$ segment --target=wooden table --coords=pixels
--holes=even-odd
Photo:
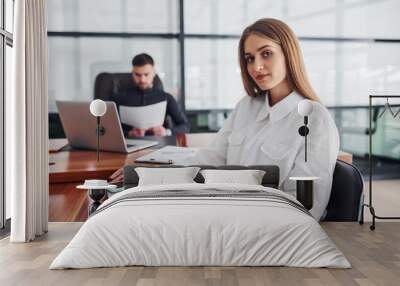
[[[76,187],[86,179],[107,179],[116,170],[127,164],[131,164],[139,157],[155,150],[150,148],[128,154],[108,152],[100,152],[100,162],[97,162],[95,151],[61,151],[49,154],[49,190],[50,194],[49,213],[49,221],[85,221],[87,218],[87,211],[90,200],[87,196],[85,190],[76,189]],[[340,152],[338,159],[351,163],[352,161],[352,154]]]
[[[106,179],[115,171],[125,165],[133,163],[137,158],[155,150],[153,149],[145,149],[139,151],[127,154],[110,152],[100,152],[100,161],[97,162],[95,151],[63,151],[49,154],[49,183],[74,182],[79,182],[88,179]]]
[[[351,164],[353,163],[353,155],[350,153],[345,152],[343,151],[339,151],[338,157],[337,159],[345,162]]]
[[[153,151],[155,149],[146,149],[128,154],[109,152],[100,152],[100,162],[97,162],[97,156],[95,151],[62,151],[49,154],[49,221],[60,221],[64,222],[69,221],[85,221],[88,216],[88,207],[90,203],[86,190],[75,189],[80,184],[86,179],[107,179],[112,173],[126,164],[131,164],[139,157]]]
[[[100,152],[100,161],[97,162],[95,151],[63,151],[55,153],[51,153],[49,156],[49,183],[74,182],[79,182],[88,179],[106,179],[116,170],[127,164],[131,164],[139,157],[155,150],[153,149],[146,149],[128,154],[109,152]],[[341,152],[337,159],[350,163],[352,163],[352,154]]]

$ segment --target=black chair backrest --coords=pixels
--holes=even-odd
[[[262,180],[262,186],[277,188],[279,183],[279,167],[274,165],[254,165],[250,166],[228,165],[219,166],[203,165],[195,165],[203,169],[210,169],[233,170],[240,170],[251,169],[262,170],[267,171]],[[124,167],[124,182],[123,184],[125,189],[138,186],[139,177],[134,169],[140,165],[131,165]],[[198,183],[204,183],[204,179],[200,173],[193,179]],[[158,168],[182,167],[186,166],[166,165],[168,166],[161,166]]]
[[[358,169],[354,166],[345,162],[338,160],[336,164],[333,176],[332,188],[329,203],[328,201],[327,212],[324,221],[357,221],[358,219],[363,191],[363,179]]]
[[[135,86],[131,73],[108,73],[104,72],[97,75],[95,80],[94,89],[94,99],[101,99],[105,101],[110,101],[112,98],[112,96],[124,91]],[[163,85],[158,75],[156,75],[153,84],[154,88],[159,90],[163,90]]]

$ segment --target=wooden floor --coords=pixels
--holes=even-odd
[[[353,268],[349,270],[331,269],[311,269],[280,267],[132,267],[101,269],[50,271],[48,267],[57,254],[63,249],[80,227],[87,217],[87,209],[90,202],[86,195],[86,191],[75,189],[76,183],[68,184],[51,184],[49,210],[50,225],[49,233],[29,244],[9,244],[7,238],[0,241],[0,285],[104,285],[166,285],[170,286],[183,285],[308,285],[400,285],[400,225],[400,221],[392,222],[377,221],[376,231],[370,231],[368,222],[372,219],[367,209],[365,213],[365,224],[361,226],[357,223],[321,223],[325,229],[352,264]],[[400,216],[400,179],[391,181],[375,181],[373,197],[377,214],[384,216]],[[368,183],[365,190],[367,203],[368,201]],[[70,223],[56,223],[57,221]]]
[[[370,231],[367,225],[360,225],[356,223],[322,223],[323,227],[352,264],[353,269],[314,269],[279,267],[129,267],[76,270],[48,270],[49,264],[70,240],[80,227],[82,223],[50,223],[49,233],[29,244],[10,244],[7,238],[0,241],[0,285],[4,286],[9,285],[113,285],[166,285],[170,286],[187,285],[241,285],[245,286],[280,285],[400,285],[400,222],[381,222],[375,231]]]
[[[373,205],[375,209],[376,215],[380,216],[393,217],[400,217],[400,180],[384,180],[380,181],[373,181],[373,191],[372,195],[373,201]],[[365,198],[365,203],[369,203],[369,185],[370,184],[366,183],[364,188]],[[365,207],[365,221],[371,221],[371,215],[368,209]],[[383,220],[377,220],[378,222]],[[396,221],[400,222],[399,220]]]

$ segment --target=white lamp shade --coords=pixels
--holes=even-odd
[[[313,109],[313,105],[311,101],[312,100],[304,99],[298,103],[298,113],[302,116],[307,116],[312,113]]]
[[[90,105],[90,111],[92,115],[101,117],[102,116],[105,114],[107,109],[106,104],[103,100],[97,99],[95,100],[93,100]]]

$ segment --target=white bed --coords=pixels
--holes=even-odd
[[[230,184],[200,184],[195,183],[158,186],[145,186],[132,188],[115,195],[101,205],[96,213],[89,218],[72,240],[50,265],[50,269],[103,267],[135,265],[156,266],[280,266],[350,268],[350,264],[341,252],[330,239],[320,226],[295,199],[278,190],[261,186]]]

